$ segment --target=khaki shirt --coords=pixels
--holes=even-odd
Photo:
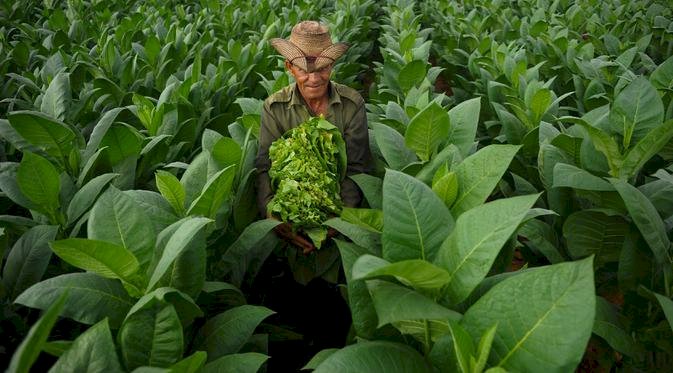
[[[286,131],[299,125],[314,115],[304,100],[295,84],[291,84],[270,96],[265,100],[262,111],[258,154],[256,160],[256,167],[258,172],[257,185],[258,207],[262,216],[267,216],[266,207],[273,196],[268,172],[271,164],[268,153],[271,143],[283,135]],[[347,176],[361,173],[368,171],[371,159],[369,144],[367,120],[364,100],[358,92],[351,88],[331,81],[328,90],[329,98],[326,119],[340,130],[346,144],[347,160]],[[360,203],[361,195],[357,186],[350,178],[346,177],[341,184],[341,197],[345,206],[354,207]]]

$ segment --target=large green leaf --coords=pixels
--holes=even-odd
[[[7,369],[7,372],[18,373],[28,373],[32,365],[37,359],[43,347],[47,340],[53,326],[56,322],[61,311],[68,296],[67,294],[62,294],[58,297],[54,297],[54,302],[45,307],[46,311],[38,321],[32,325],[26,336],[14,353]]]
[[[204,369],[204,373],[254,373],[258,372],[260,367],[265,363],[269,356],[254,352],[245,352],[247,353],[234,354],[223,356],[205,365]]]
[[[90,212],[87,228],[88,238],[103,241],[107,241],[121,246],[131,251],[136,257],[143,268],[149,263],[153,251],[156,235],[151,221],[143,208],[132,198],[112,186],[98,198]]]
[[[210,178],[204,187],[202,192],[191,205],[186,213],[189,215],[200,215],[211,218],[215,218],[216,213],[226,199],[231,197],[232,186],[235,175],[236,167],[232,165],[218,172]]]
[[[461,315],[456,312],[442,306],[438,304],[430,298],[411,289],[389,282],[381,280],[368,280],[367,283],[378,317],[378,326],[380,327],[386,324],[400,321],[411,320],[460,320]]]
[[[619,177],[625,179],[635,176],[644,164],[658,153],[673,137],[673,120],[669,120],[657,126],[645,135],[625,154],[621,168],[619,172]]]
[[[632,336],[626,331],[619,320],[617,307],[611,304],[602,297],[597,297],[596,306],[596,318],[593,327],[593,333],[604,339],[614,349],[631,357],[638,359],[643,351],[641,347],[636,342]]]
[[[236,286],[240,286],[243,282],[245,274],[250,273],[254,275],[261,265],[269,255],[278,242],[274,234],[270,233],[272,229],[282,222],[274,219],[265,219],[254,222],[247,227],[221,257],[221,265],[224,269],[224,273],[229,281]]]
[[[302,370],[312,370],[316,369],[319,364],[320,364],[335,352],[339,350],[338,348],[327,348],[329,349],[324,349],[315,354],[307,364],[302,367]]]
[[[506,279],[496,285],[476,302],[464,315],[461,324],[474,336],[481,335],[494,324],[498,324],[489,361],[493,365],[500,366],[511,371],[528,371],[565,372],[574,370],[581,360],[591,333],[595,312],[595,293],[594,289],[592,257],[579,261],[531,269]]]
[[[105,135],[121,112],[127,108],[125,107],[117,107],[106,112],[96,124],[90,136],[82,157],[84,161],[88,161],[98,150]]]
[[[422,60],[413,60],[403,66],[399,73],[398,77],[398,81],[401,89],[406,92],[413,87],[418,86],[422,82],[426,75],[427,62]]]
[[[384,178],[383,193],[384,226],[382,235],[383,257],[391,262],[408,259],[416,259],[433,260],[443,240],[447,237],[453,226],[453,218],[443,203],[431,189],[420,181],[412,177],[397,171],[388,170]]]
[[[374,232],[381,232],[383,229],[383,212],[377,209],[359,208],[354,208],[344,207],[341,212],[340,219],[364,228]]]
[[[636,188],[623,180],[617,179],[609,179],[622,198],[625,204],[631,218],[638,228],[640,232],[652,251],[658,263],[663,265],[670,262],[670,248],[671,244],[666,232],[664,223],[651,202]]]
[[[0,189],[4,197],[8,198],[15,204],[29,210],[33,210],[37,211],[40,207],[31,202],[21,191],[16,177],[19,164],[11,162],[0,163]]]
[[[202,152],[195,157],[194,157],[188,167],[183,174],[180,180],[185,189],[185,203],[190,205],[202,192],[203,188],[209,180],[209,165],[211,157],[207,152]]]
[[[42,113],[30,111],[17,111],[7,115],[10,124],[20,135],[34,146],[42,149],[50,155],[64,161],[71,151],[73,147],[74,141],[77,137],[76,133],[66,125]]]
[[[194,298],[196,298],[203,288],[206,277],[207,256],[206,249],[206,240],[208,233],[206,229],[202,229],[195,232],[191,238],[183,241],[181,250],[169,265],[153,288],[166,287],[176,288]],[[165,254],[166,249],[173,238],[186,226],[182,225],[188,220],[193,218],[184,218],[161,231],[157,238],[153,259],[148,269],[148,275],[154,273]]]
[[[214,145],[211,151],[212,156],[218,163],[221,168],[226,168],[232,165],[238,165],[241,161],[242,151],[240,146],[232,138],[224,137],[217,141]]]
[[[673,56],[671,56],[658,66],[651,74],[649,79],[653,86],[660,90],[673,89]]]
[[[604,179],[594,175],[585,170],[569,164],[563,163],[555,163],[553,170],[553,187],[568,187],[577,189],[599,191],[614,191],[614,189],[610,183]]]
[[[104,319],[87,330],[75,339],[70,348],[65,351],[49,371],[51,373],[62,373],[81,372],[92,373],[123,372],[121,367],[107,319]]]
[[[654,293],[654,294],[658,301],[661,307],[664,312],[665,317],[668,322],[670,328],[673,330],[673,300],[658,293]]]
[[[372,127],[377,144],[389,168],[396,170],[401,170],[408,165],[418,160],[415,153],[405,146],[405,141],[403,136],[396,130],[384,124],[379,123]]]
[[[146,213],[154,227],[154,232],[160,232],[167,227],[176,222],[180,219],[174,212],[169,203],[157,192],[146,190],[127,190],[122,193],[126,195],[132,199]]]
[[[486,200],[502,177],[507,169],[514,156],[520,148],[520,146],[508,145],[490,145],[483,148],[476,153],[468,157],[457,167],[455,171],[458,177],[459,193],[457,198],[453,205],[451,211],[456,217],[468,210],[481,204]]]
[[[462,326],[456,322],[452,321],[448,324],[453,341],[453,345],[456,358],[457,364],[461,372],[468,373],[475,371],[473,366],[474,362],[470,360],[474,360],[475,352],[474,344],[470,335]]]
[[[367,202],[371,208],[378,209],[382,209],[382,187],[383,183],[381,179],[377,177],[371,175],[365,174],[358,174],[350,176],[350,177],[358,186],[362,191]]]
[[[622,161],[622,155],[618,145],[612,137],[598,127],[595,127],[588,123],[583,119],[570,117],[564,117],[560,119],[570,121],[580,126],[585,130],[593,145],[593,147],[604,155],[606,159],[612,176],[617,176],[621,167]]]
[[[0,136],[3,140],[7,142],[13,146],[18,150],[22,152],[26,152],[27,151],[35,153],[40,151],[40,149],[29,142],[20,135],[10,124],[8,120],[4,119],[0,119]]]
[[[195,318],[204,316],[201,310],[194,302],[192,298],[176,289],[167,287],[162,287],[146,294],[138,300],[128,312],[126,316],[127,318],[134,313],[143,309],[151,303],[157,300],[174,306],[184,328],[190,325]]]
[[[451,124],[448,139],[448,143],[453,144],[459,148],[461,156],[467,157],[474,144],[479,119],[481,103],[479,97],[459,103],[448,112]]]
[[[2,274],[2,283],[5,290],[10,299],[14,299],[27,288],[36,283],[42,278],[49,263],[51,256],[51,251],[47,243],[54,240],[58,232],[58,226],[53,226],[40,225],[31,228],[18,239],[8,254]]]
[[[253,333],[258,324],[274,312],[264,307],[249,305],[242,305],[224,312],[208,320],[200,330],[196,339],[199,345],[198,349],[204,349],[208,354],[208,360],[211,362],[222,356],[238,352]]]
[[[84,214],[91,207],[102,191],[118,174],[107,173],[95,177],[88,182],[77,191],[69,203],[67,210],[68,224],[72,224]]]
[[[451,279],[445,290],[446,295],[452,304],[457,304],[464,300],[481,281],[485,278],[500,250],[517,228],[540,195],[528,195],[496,200],[474,208],[466,212],[458,218],[455,228],[441,246],[435,264],[447,270]]]
[[[175,175],[166,171],[160,170],[156,172],[155,182],[156,181],[157,188],[161,194],[171,205],[178,216],[184,215],[185,209],[185,192],[184,188]]]
[[[140,309],[128,315],[124,321],[117,337],[119,342],[122,358],[128,370],[141,366],[150,366],[167,367],[176,362],[182,357],[184,345],[183,329],[176,311],[172,305],[154,298]]]
[[[170,367],[171,372],[190,373],[198,373],[203,371],[203,367],[207,358],[207,353],[203,351],[198,351],[176,363]]]
[[[153,289],[158,282],[163,276],[179,255],[180,255],[188,248],[190,243],[194,238],[211,220],[207,218],[196,217],[184,219],[180,225],[171,236],[166,245],[149,281],[147,289]]]
[[[449,114],[437,103],[433,102],[412,118],[407,127],[405,135],[405,144],[418,155],[422,161],[428,161],[436,151],[439,144],[445,141],[449,133],[450,125]]]
[[[443,269],[436,266],[429,262],[418,259],[407,260],[391,263],[383,259],[370,255],[363,255],[354,263],[352,271],[354,280],[365,279],[371,279],[386,276],[392,276],[402,283],[422,291],[435,291],[447,284],[450,279],[450,275]]]
[[[368,248],[372,250],[380,251],[381,241],[381,233],[372,231],[371,228],[366,228],[363,226],[347,222],[340,218],[333,218],[326,221],[324,225],[335,229],[355,243],[360,246]],[[380,220],[383,220],[382,215]]]
[[[621,216],[610,216],[598,211],[582,210],[575,212],[569,216],[564,223],[563,228],[563,233],[568,251],[570,255],[573,259],[578,259],[595,254],[597,263],[618,262],[621,249],[624,244],[625,236],[628,231],[629,225]]]
[[[440,168],[446,166],[450,171],[463,160],[458,148],[454,144],[450,144],[445,147],[419,170],[415,177],[428,185],[431,185],[435,175]]]
[[[623,144],[625,149],[629,149],[631,144],[636,142],[643,138],[648,132],[661,124],[664,118],[664,107],[661,99],[655,87],[644,77],[637,77],[625,88],[616,97],[610,113],[611,130],[623,136]]]
[[[95,324],[108,316],[112,328],[119,327],[127,312],[133,305],[134,301],[127,293],[119,281],[103,278],[95,274],[87,273],[70,273],[51,278],[35,284],[19,295],[15,302],[32,308],[47,309],[63,293],[67,291],[69,296],[61,315],[86,324]]]
[[[65,120],[67,115],[71,99],[70,74],[63,72],[59,72],[52,80],[42,97],[40,111],[48,115],[61,121]]]
[[[36,154],[25,152],[17,171],[17,181],[23,195],[36,205],[39,211],[44,212],[50,216],[54,215],[60,206],[59,195],[61,189],[59,172],[53,164],[46,159]]]
[[[358,336],[367,339],[372,339],[378,324],[376,312],[368,289],[365,280],[352,280],[352,268],[358,257],[371,252],[367,249],[346,241],[336,239],[335,241],[340,253],[348,288],[347,294],[349,307],[351,312],[353,326]]]
[[[101,140],[100,146],[107,147],[104,157],[107,158],[110,166],[118,165],[129,158],[137,159],[142,149],[142,137],[135,128],[126,125],[116,124],[109,128]]]
[[[337,351],[331,355],[317,367],[314,373],[350,373],[373,372],[400,373],[417,373],[432,372],[433,370],[426,360],[417,352],[413,349],[405,345],[391,342],[381,341],[367,341],[348,346]]]
[[[76,267],[83,269],[87,271],[96,273],[106,278],[119,279],[123,282],[135,287],[136,294],[139,294],[145,282],[141,274],[138,273],[140,267],[136,257],[128,250],[121,246],[107,242],[80,238],[72,238],[51,242],[50,245],[55,254],[68,263]]]

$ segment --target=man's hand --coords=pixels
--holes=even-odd
[[[293,232],[291,224],[286,222],[283,222],[274,228],[274,230],[279,237],[289,242],[302,249],[302,253],[306,255],[315,250],[315,246],[307,239],[298,233]],[[279,220],[271,214],[268,214],[268,217],[272,219]]]

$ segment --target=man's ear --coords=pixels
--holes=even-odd
[[[291,69],[292,65],[286,58],[285,62],[285,66],[287,70],[291,72]]]

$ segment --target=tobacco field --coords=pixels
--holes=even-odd
[[[289,36],[293,24],[311,18],[329,25],[334,40],[348,42],[352,47],[334,66],[331,79],[359,90],[366,101],[373,172],[352,177],[365,195],[362,208],[349,208],[324,223],[340,233],[333,241],[340,255],[329,263],[301,256],[292,259],[336,282],[348,305],[352,322],[343,344],[301,357],[297,370],[322,372],[663,372],[673,368],[673,7],[668,0],[427,0],[239,1],[3,0],[0,6],[0,368],[12,372],[289,372],[275,346],[300,338],[260,296],[264,263],[284,246],[272,231],[279,221],[257,217],[254,165],[263,99],[293,81],[268,39]]]

